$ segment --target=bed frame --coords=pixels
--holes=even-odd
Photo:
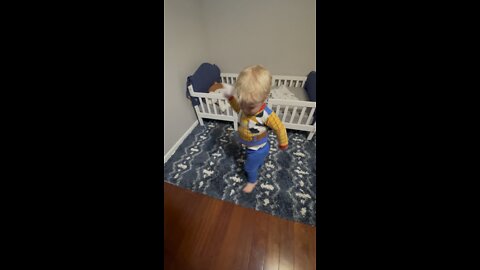
[[[306,140],[311,140],[316,131],[316,121],[313,121],[313,115],[316,109],[316,102],[293,100],[269,99],[267,102],[269,107],[278,114],[283,111],[282,121],[287,129],[300,130],[310,132]],[[191,96],[199,99],[199,105],[193,106],[200,124],[203,126],[204,124],[202,119],[211,119],[229,121],[233,122],[235,131],[238,129],[238,115],[230,106],[227,99],[222,94],[210,93],[203,93],[195,92],[192,85],[188,85],[188,90]],[[303,87],[307,78],[304,76],[284,76],[272,75],[272,87],[276,87],[283,85],[290,87]],[[230,73],[220,73],[222,83],[235,84],[238,74]],[[216,106],[208,104],[207,99],[212,104],[218,102],[228,106],[225,112],[217,110]],[[293,108],[290,119],[286,119],[288,110]],[[301,113],[297,121],[293,121],[297,111]],[[308,115],[304,112],[309,111]]]

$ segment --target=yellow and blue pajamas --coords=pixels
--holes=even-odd
[[[229,102],[232,108],[239,116],[239,124],[238,131],[241,143],[247,147],[245,166],[245,170],[248,182],[253,183],[257,181],[259,168],[260,169],[269,153],[270,147],[268,140],[268,132],[267,127],[273,129],[277,136],[279,143],[279,149],[286,149],[288,146],[288,139],[285,127],[277,115],[264,103],[261,109],[254,115],[248,116],[242,112],[236,99],[233,96],[229,98]]]

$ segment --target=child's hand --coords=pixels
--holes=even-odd
[[[282,145],[284,146],[280,145],[279,146],[278,145],[279,149],[283,150],[287,150],[288,148],[288,144],[286,145]]]

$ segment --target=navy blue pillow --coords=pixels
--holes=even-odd
[[[195,72],[195,73],[187,78],[187,86],[192,85],[195,92],[199,92],[208,93],[209,88],[213,85],[214,82],[221,82],[220,71],[219,67],[213,64],[207,63],[202,63],[199,68]],[[198,98],[191,98],[192,104],[194,106],[199,104]],[[190,98],[190,96],[187,87],[187,97]]]
[[[189,77],[190,81],[194,88],[195,92],[201,92],[208,93],[208,90],[215,81],[221,83],[220,71],[219,67],[213,64],[205,63],[200,65],[200,66],[193,75]]]
[[[308,75],[305,83],[304,88],[306,91],[310,101],[316,101],[316,73],[315,71],[311,71]]]

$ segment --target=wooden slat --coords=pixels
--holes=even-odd
[[[280,105],[277,105],[275,113],[276,113],[278,117],[280,110]]]
[[[228,121],[233,121],[234,119],[234,117],[233,116],[219,115],[204,113],[206,114],[200,113],[200,116],[207,119],[223,120]],[[286,124],[288,124],[287,122]]]
[[[297,107],[296,105],[293,110],[291,118],[289,122],[292,123],[293,123],[294,118],[296,113]]]
[[[202,113],[205,113],[204,105],[203,102],[202,97],[199,97],[200,104],[202,109]]]
[[[304,124],[310,125],[311,121],[312,118],[315,110],[315,108],[311,108],[310,113],[307,119],[307,122]]]
[[[217,111],[215,103],[216,99],[212,99],[212,105],[214,110],[214,114],[217,115],[218,114]]]
[[[229,106],[227,105],[227,101],[226,100],[222,100],[219,102],[222,102],[223,106],[225,106],[227,108],[224,113],[224,114],[228,116],[229,114],[229,108],[228,110]]]
[[[298,121],[297,124],[301,124],[301,121],[303,117],[307,107],[303,107]]]
[[[289,106],[287,105],[284,110],[284,112],[282,118],[282,122],[285,122],[285,120],[288,110]]]
[[[226,115],[226,112],[223,112],[221,108],[224,106],[224,101],[219,99],[217,100],[218,104],[218,110],[219,108],[218,114],[221,115]]]
[[[206,98],[206,102],[207,110],[209,114],[211,113],[210,108],[209,102],[207,102],[211,100],[208,98]]]
[[[283,123],[286,128],[289,129],[304,131],[308,131],[308,132],[312,131],[316,130],[315,129],[314,125],[299,124],[295,124],[286,122],[284,123]]]

